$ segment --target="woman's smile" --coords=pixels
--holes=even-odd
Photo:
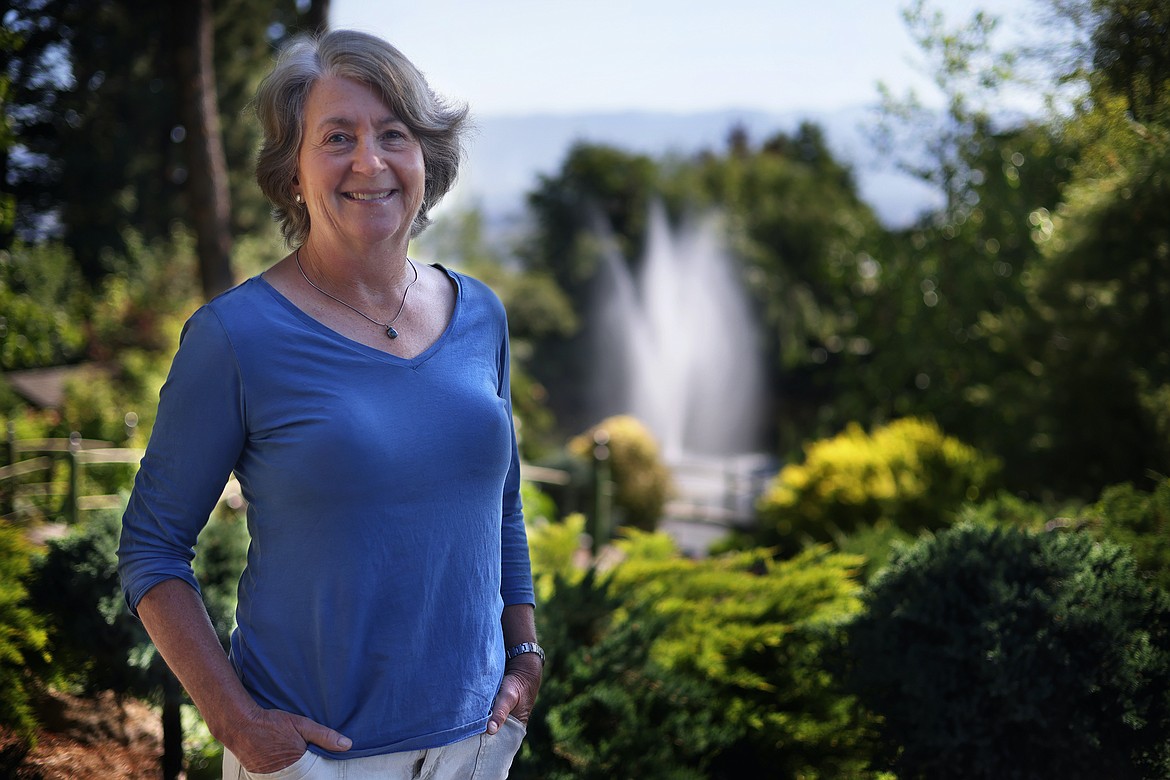
[[[367,202],[377,201],[387,199],[397,191],[394,190],[384,190],[373,192],[347,192],[342,195],[352,200]]]

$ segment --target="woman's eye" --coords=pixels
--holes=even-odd
[[[346,140],[346,135],[339,133],[334,133],[327,136],[326,142],[331,144],[344,143]]]

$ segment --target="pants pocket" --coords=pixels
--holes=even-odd
[[[324,780],[324,776],[313,773],[314,767],[318,764],[319,756],[307,750],[296,762],[289,766],[271,773],[257,773],[249,772],[241,766],[236,758],[231,755],[232,763],[239,768],[237,774],[231,774],[227,771],[228,767],[227,757],[231,754],[225,750],[225,779],[231,777],[237,777],[243,780],[315,780],[319,777]]]
[[[526,732],[526,727],[518,720],[510,716],[495,735],[482,734],[481,739],[481,746],[472,780],[504,780],[508,775],[512,762],[519,751]]]

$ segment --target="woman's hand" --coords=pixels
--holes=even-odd
[[[233,735],[224,741],[225,746],[232,752],[247,771],[254,773],[272,773],[291,766],[303,755],[310,743],[332,752],[344,752],[352,746],[351,740],[334,730],[301,716],[277,710],[266,710],[258,708],[249,717],[248,721],[233,729]]]
[[[535,700],[541,684],[542,674],[542,662],[535,653],[525,653],[508,661],[506,667],[503,681],[493,703],[491,716],[487,728],[487,734],[495,734],[504,723],[509,714],[526,725],[532,712]]]
[[[293,764],[303,755],[308,744],[314,744],[329,751],[340,752],[350,749],[351,741],[335,731],[304,717],[280,711],[262,709],[243,687],[218,640],[200,596],[184,581],[169,578],[150,589],[138,604],[139,614],[152,639],[169,666],[183,684],[203,716],[213,736],[227,747],[248,771],[262,773],[277,771]]]

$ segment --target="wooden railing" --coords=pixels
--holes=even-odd
[[[5,521],[20,521],[38,516],[57,515],[76,523],[82,511],[119,507],[122,499],[117,495],[84,495],[81,488],[83,468],[92,464],[135,464],[141,459],[142,449],[116,447],[112,442],[83,438],[76,432],[65,438],[17,440],[11,423],[8,423],[5,445],[5,465],[0,466],[0,515]],[[57,472],[63,465],[65,473],[62,479]]]
[[[83,438],[76,432],[65,438],[17,440],[10,422],[7,427],[5,466],[0,466],[0,520],[21,521],[39,516],[60,515],[69,523],[76,523],[84,511],[99,509],[119,509],[124,498],[119,494],[84,495],[82,475],[85,468],[100,464],[139,464],[144,452],[141,448],[116,447],[112,442]],[[526,464],[521,464],[522,477],[529,481],[552,485],[567,485],[570,475],[565,471]],[[219,500],[238,510],[243,504],[239,485],[233,474],[225,486]],[[65,470],[64,479],[55,478],[55,470],[62,466]]]

